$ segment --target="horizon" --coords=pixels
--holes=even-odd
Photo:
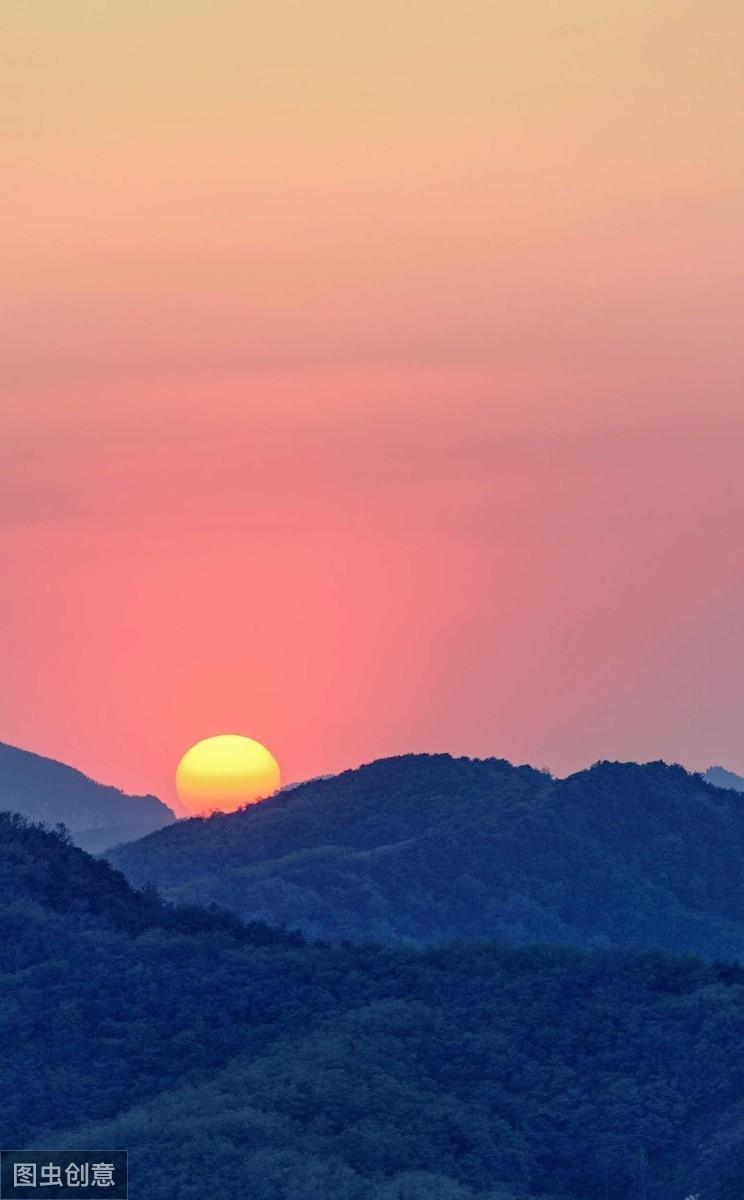
[[[685,763],[658,758],[644,760],[599,758],[563,775],[554,772],[546,765],[513,761],[500,755],[462,755],[447,750],[431,751],[409,750],[343,766],[334,772],[289,780],[274,791],[259,799],[247,802],[238,809],[187,812],[177,796],[174,801],[150,792],[136,794],[153,796],[171,808],[179,821],[215,815],[228,815],[308,784],[333,780],[346,773],[359,771],[368,767],[405,758],[428,758],[445,757],[450,759],[484,763],[492,761],[505,763],[513,769],[529,767],[539,773],[543,773],[559,783],[603,765],[645,767],[659,765],[670,768],[682,768],[688,775],[704,777],[710,772],[720,770],[744,781],[744,774],[740,774],[735,767],[719,763],[711,763],[706,767],[693,767]],[[38,750],[16,745],[0,740],[0,749],[9,749],[43,759],[81,774],[89,781],[103,787],[130,794],[114,780],[100,779],[87,774],[79,765],[54,758]]]

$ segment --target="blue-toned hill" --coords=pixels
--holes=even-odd
[[[563,780],[503,761],[414,755],[380,761],[329,779],[313,781],[234,814],[181,822],[111,853],[112,860],[138,886],[151,880],[170,897],[197,903],[216,902],[243,916],[301,928],[307,935],[335,939],[431,942],[450,937],[493,937],[515,944],[537,941],[570,943],[587,947],[607,945],[661,947],[676,952],[693,950],[711,957],[744,957],[744,807],[737,793],[718,789],[677,766],[604,762]]]
[[[715,786],[740,792],[744,792],[744,777],[736,773],[719,766],[712,766],[704,773],[703,778],[708,782]]]
[[[0,817],[0,1128],[5,1146],[77,1149],[127,1147],[133,1196],[146,1200],[196,1200],[224,1195],[263,1200],[630,1200],[667,1200],[699,1194],[702,1200],[740,1200],[744,1166],[744,972],[740,966],[648,952],[461,942],[426,948],[312,944],[265,926],[245,927],[217,912],[169,910],[154,894],[134,892],[118,872],[50,833],[8,816]]]
[[[51,825],[64,824],[76,844],[91,852],[98,852],[115,843],[139,838],[174,821],[174,813],[155,796],[129,795],[115,788],[95,782],[76,769],[54,760],[0,742],[0,810],[17,812],[34,821],[42,821]]]

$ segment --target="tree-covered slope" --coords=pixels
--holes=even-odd
[[[128,795],[115,788],[99,784],[75,769],[56,761],[0,742],[0,810],[18,812],[32,820],[65,825],[76,843],[91,852],[100,851],[115,843],[141,837],[175,820],[173,812],[154,796]]]
[[[283,932],[260,923],[243,923],[227,910],[186,905],[173,905],[164,901],[154,889],[133,889],[122,874],[105,860],[93,857],[74,845],[66,831],[59,829],[52,831],[15,813],[0,812],[0,910],[11,911],[17,904],[38,906],[46,912],[100,921],[105,927],[137,935],[151,929],[166,929],[172,932],[223,933],[234,940],[298,945],[304,942],[300,935]]]
[[[0,822],[4,887],[0,909],[0,1038],[0,1126],[6,1146],[130,1149],[131,1193],[141,1200],[198,1200],[217,1195],[251,1196],[255,1200],[626,1200],[665,1200],[699,1192],[702,1200],[740,1200],[744,1166],[744,972],[737,966],[631,951],[582,951],[559,947],[507,948],[483,942],[426,948],[304,944],[261,927],[239,931],[216,914],[186,914],[170,924],[153,896],[140,897],[114,872],[49,834],[7,817]],[[62,871],[67,881],[58,894],[48,894],[45,881]]]
[[[736,794],[715,788],[677,766],[603,763],[563,780],[501,761],[414,755],[377,762],[330,779],[314,781],[236,813],[182,822],[111,852],[111,858],[137,885],[152,880],[171,897],[201,903],[214,901],[242,915],[298,927],[311,936],[427,942],[453,936],[492,937],[519,944],[537,940],[587,945],[659,946],[677,952],[691,949],[710,956],[744,956],[744,807]]]

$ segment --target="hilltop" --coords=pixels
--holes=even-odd
[[[111,852],[111,859],[137,886],[152,881],[171,899],[218,903],[245,917],[297,927],[311,937],[427,943],[450,937],[494,937],[514,945],[537,941],[569,943],[586,947],[608,945],[662,947],[675,953],[691,949],[712,957],[744,957],[744,808],[738,795],[712,786],[677,765],[603,762],[563,780],[497,759],[472,760],[441,755],[411,755],[376,762],[328,779],[315,780],[233,814],[183,821]]]
[[[744,777],[720,766],[712,766],[703,775],[704,779],[715,786],[740,792],[744,792]]]

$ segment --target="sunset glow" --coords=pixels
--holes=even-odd
[[[0,479],[3,643],[2,737],[174,804],[173,762],[208,729],[261,729],[290,781],[410,749],[501,755],[567,772],[602,756],[743,765],[739,700],[744,663],[742,272],[744,173],[742,142],[744,8],[738,0],[533,3],[451,0],[250,4],[165,0],[156,5],[5,0],[0,18],[4,56],[2,167]]]

